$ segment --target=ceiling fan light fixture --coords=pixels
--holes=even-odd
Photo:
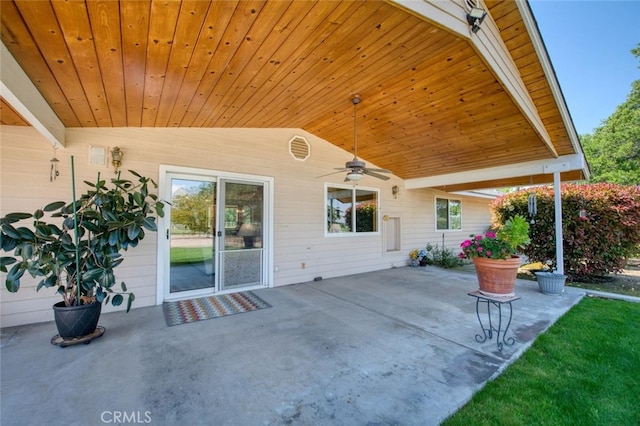
[[[359,171],[350,171],[346,176],[347,179],[352,181],[356,181],[360,180],[363,176],[363,174]]]

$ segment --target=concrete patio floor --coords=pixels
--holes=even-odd
[[[521,355],[538,336],[583,297],[584,291],[568,287],[563,295],[550,296],[540,293],[535,282],[518,280],[515,291],[522,299],[513,302],[513,319],[509,333],[517,342],[498,352],[495,338],[482,344],[474,339],[481,330],[476,316],[475,299],[466,294],[478,287],[474,273],[466,271],[407,267],[256,291],[272,308],[167,328],[160,306],[102,315],[100,325],[106,327],[105,335],[89,344],[62,348],[50,344],[51,337],[57,333],[53,322],[1,329],[1,425],[92,425],[128,423],[210,425],[437,425],[467,402],[475,392]]]

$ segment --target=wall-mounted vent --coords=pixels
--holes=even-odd
[[[475,0],[465,0],[466,7],[469,12],[472,8],[479,7],[479,1]]]
[[[289,140],[289,151],[292,156],[297,160],[304,161],[310,156],[310,146],[308,142],[304,137],[300,136],[295,136]]]

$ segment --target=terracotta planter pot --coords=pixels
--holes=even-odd
[[[514,290],[518,269],[521,264],[521,260],[519,256],[513,256],[509,259],[491,259],[475,257],[473,259],[479,283],[479,288],[480,292],[488,296],[511,296],[515,295]]]

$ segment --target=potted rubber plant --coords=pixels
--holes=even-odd
[[[120,306],[127,295],[127,313],[136,297],[128,290],[124,281],[117,287],[114,269],[124,261],[121,252],[136,246],[146,236],[145,231],[158,231],[154,213],[162,218],[164,205],[150,189],[158,187],[153,180],[130,170],[134,180],[121,179],[119,174],[108,183],[98,175],[95,182],[84,181],[88,188],[76,201],[74,188],[71,202],[58,201],[51,203],[32,213],[14,212],[0,218],[1,232],[0,250],[11,255],[0,257],[0,271],[7,273],[5,283],[9,292],[18,292],[24,273],[40,279],[36,289],[54,288],[62,300],[54,305],[54,314],[60,337],[64,339],[77,339],[95,332],[103,303],[111,302],[113,306]]]
[[[522,263],[518,251],[530,243],[529,232],[529,224],[523,216],[517,215],[505,221],[504,225],[496,232],[488,232],[483,235],[470,235],[470,238],[461,243],[462,252],[458,256],[464,259],[473,259],[479,283],[480,291],[484,294],[490,296],[513,296],[518,269]]]

